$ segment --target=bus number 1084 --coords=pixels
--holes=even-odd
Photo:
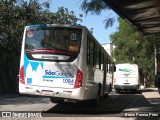
[[[73,85],[74,81],[74,79],[65,78],[64,80],[63,78],[63,83],[70,83],[68,84]]]

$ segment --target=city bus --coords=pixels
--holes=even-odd
[[[34,25],[26,26],[24,32],[21,53],[20,65],[19,76],[19,90],[20,94],[24,94],[44,96],[48,96],[53,103],[57,103],[65,101],[78,101],[91,100],[95,105],[99,103],[102,96],[107,96],[112,89],[113,76],[114,68],[114,62],[113,60],[99,43],[93,36],[85,26],[60,25],[52,24],[45,24],[43,25]]]
[[[123,90],[124,91],[130,91],[134,92],[139,89],[140,85],[140,81],[139,72],[138,66],[137,64],[123,63],[121,64],[116,64],[116,70],[114,74],[114,87],[117,92],[119,92]]]

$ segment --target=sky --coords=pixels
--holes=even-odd
[[[116,20],[117,15],[111,10],[102,11],[101,15],[91,15],[90,13],[86,16],[84,12],[80,8],[80,6],[83,0],[49,0],[50,2],[50,10],[51,12],[55,12],[59,9],[58,8],[63,6],[64,8],[68,8],[69,11],[74,11],[75,14],[78,18],[79,16],[79,14],[83,14],[82,20],[84,21],[80,23],[81,25],[86,26],[90,31],[90,28],[93,28],[93,36],[98,40],[100,44],[109,43],[110,43],[110,40],[109,35],[114,33],[115,32],[116,32],[118,25],[117,19],[114,23],[112,27],[110,27],[107,29],[103,26],[105,26],[104,20],[109,16],[115,17]]]

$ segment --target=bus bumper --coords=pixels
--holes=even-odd
[[[71,89],[70,87],[70,89],[66,88],[67,89],[63,88],[53,88],[45,87],[35,86],[25,85],[21,85],[20,84],[19,89],[20,94],[29,95],[41,96],[55,98],[68,99],[72,99],[83,100],[84,98],[84,94],[83,96],[84,90],[84,88],[83,87],[75,89]]]
[[[118,90],[135,90],[139,89],[139,85],[114,85],[114,88]]]

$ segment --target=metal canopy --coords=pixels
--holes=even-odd
[[[138,28],[141,31],[145,34],[149,34],[158,33],[160,32],[160,0],[103,0],[107,5],[108,6],[119,15],[119,16],[128,21]]]

